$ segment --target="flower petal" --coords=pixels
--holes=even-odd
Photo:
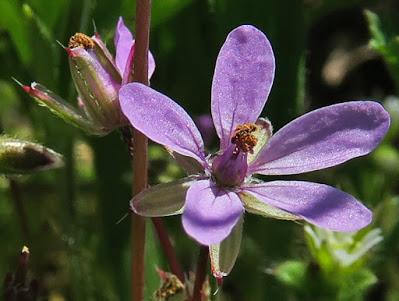
[[[371,222],[372,216],[372,212],[353,197],[346,193],[327,185],[300,181],[274,181],[272,182],[257,184],[250,184],[243,188],[245,192],[252,194],[255,197],[270,205],[302,217],[307,221],[320,227],[334,231],[345,232],[349,232],[356,231],[366,226]]]
[[[125,25],[122,17],[120,17],[117,24],[115,31],[114,43],[115,45],[116,54],[115,58],[116,64],[121,75],[123,75],[127,60],[132,46],[134,42],[132,34],[128,28]]]
[[[249,172],[270,175],[296,174],[325,168],[337,165],[355,157],[361,156],[370,152],[379,144],[389,128],[390,119],[389,115],[379,103],[370,101],[354,101],[329,106],[308,113],[296,119],[285,126],[272,136],[269,142],[249,168]]]
[[[131,201],[131,209],[137,214],[148,217],[156,217],[174,215],[182,213],[186,195],[188,189],[195,179],[190,177],[184,178],[174,182],[163,184],[159,184],[145,190],[135,196]]]
[[[208,245],[218,244],[228,236],[240,218],[244,210],[240,200],[237,194],[233,192],[229,192],[219,188],[208,180],[201,180],[192,184],[187,193],[185,207],[182,218],[183,226],[186,232],[192,237],[200,243],[204,245]]]
[[[212,274],[217,278],[221,278],[229,274],[233,268],[239,253],[242,239],[243,221],[243,215],[241,217],[227,238],[220,243],[209,247],[209,253],[211,264]]]
[[[212,115],[218,136],[221,140],[221,149],[225,149],[228,145],[231,137],[232,132],[238,124],[249,123],[253,123],[261,113],[270,91],[274,77],[275,64],[273,52],[270,43],[264,34],[253,26],[247,25],[243,25],[233,30],[228,36],[220,51],[216,64],[212,87]]]
[[[131,83],[121,87],[119,94],[119,98],[122,111],[134,127],[154,141],[167,147],[183,155],[192,157],[205,165],[204,144],[198,130],[190,116],[176,103],[164,95],[144,85],[137,83]]]
[[[134,48],[134,42],[133,36],[129,29],[125,25],[122,17],[120,17],[117,24],[115,31],[114,44],[115,44],[116,54],[115,58],[116,64],[122,77],[124,74],[126,65],[128,62],[130,51],[134,51],[133,46]],[[150,78],[154,72],[155,68],[155,61],[153,55],[149,51],[148,58],[148,78]],[[133,53],[130,59],[133,59]]]

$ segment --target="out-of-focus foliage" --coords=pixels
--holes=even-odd
[[[376,99],[385,105],[392,117],[392,127],[383,144],[370,157],[357,159],[342,166],[305,175],[308,180],[336,186],[356,196],[374,211],[374,224],[363,232],[343,238],[311,228],[322,243],[317,248],[309,233],[304,235],[303,225],[246,215],[241,251],[235,267],[212,300],[388,300],[399,300],[399,263],[397,257],[399,250],[399,225],[398,164],[399,160],[398,69],[399,53],[397,39],[399,28],[396,1],[354,1],[307,0],[280,1],[238,0],[153,0],[151,49],[158,64],[151,85],[176,100],[192,115],[209,114],[210,89],[216,56],[228,32],[240,24],[254,24],[270,37],[276,57],[276,79],[263,116],[268,116],[276,130],[303,112],[326,105],[352,99]],[[121,218],[128,212],[131,173],[128,151],[117,132],[103,138],[91,137],[65,123],[34,103],[10,78],[14,77],[24,83],[39,81],[75,106],[76,96],[71,81],[66,54],[56,41],[66,44],[70,36],[79,31],[92,34],[92,19],[108,47],[113,48],[113,32],[118,16],[122,15],[133,30],[135,7],[134,0],[56,0],[2,0],[0,24],[0,131],[13,137],[38,142],[64,155],[65,168],[12,179],[0,178],[0,278],[13,271],[21,245],[28,245],[32,253],[30,269],[33,277],[39,280],[40,294],[50,300],[129,300],[129,244],[130,220]],[[150,184],[169,182],[185,174],[161,147],[150,144]],[[147,250],[146,299],[150,301],[160,282],[156,268],[169,269],[149,223]],[[186,272],[194,269],[198,246],[184,234],[179,217],[165,219]],[[363,256],[361,251],[376,228],[380,228],[383,239],[375,248]],[[211,293],[216,290],[215,280],[210,279]],[[362,255],[355,261],[354,254]]]

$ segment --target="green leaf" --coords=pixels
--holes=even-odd
[[[304,262],[291,260],[283,263],[278,266],[273,272],[277,279],[283,283],[292,287],[297,288],[301,288],[305,282],[307,266]]]
[[[0,20],[0,26],[6,29],[10,33],[12,41],[15,45],[22,62],[26,65],[30,62],[32,58],[32,54],[30,50],[29,43],[29,38],[28,29],[23,19],[22,12],[21,8],[18,1],[10,0],[4,0],[0,2],[0,10],[2,13]]]
[[[340,301],[346,301],[363,300],[363,296],[367,289],[376,283],[378,279],[370,270],[366,269],[361,269],[352,274],[350,277],[346,277],[343,279],[341,288],[337,299]]]
[[[371,34],[372,38],[370,42],[373,48],[378,49],[380,49],[386,45],[386,39],[381,29],[381,22],[377,14],[376,14],[369,10],[365,10],[365,12],[364,13],[367,19],[369,26],[369,30]]]
[[[230,273],[233,268],[239,253],[241,244],[243,227],[243,217],[241,217],[227,238],[223,240],[220,244],[214,245],[209,246],[209,253],[211,262],[212,272],[216,278],[220,278],[226,276]]]

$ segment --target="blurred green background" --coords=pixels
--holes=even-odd
[[[243,244],[235,268],[213,300],[391,300],[399,300],[399,194],[399,98],[399,5],[398,1],[326,0],[279,1],[262,0],[154,0],[150,46],[158,65],[150,84],[177,101],[193,116],[209,114],[211,83],[216,56],[228,32],[240,24],[253,24],[266,33],[272,44],[276,58],[276,76],[273,88],[263,115],[271,120],[276,130],[297,116],[314,108],[349,100],[373,99],[382,103],[391,112],[392,124],[391,129],[383,144],[371,155],[328,170],[301,175],[300,179],[324,183],[335,186],[356,196],[376,213],[373,224],[356,235],[337,235],[299,224],[247,215],[245,220]],[[131,0],[26,0],[0,0],[0,130],[8,135],[41,143],[63,154],[66,163],[64,168],[34,175],[14,178],[0,177],[0,279],[15,268],[20,250],[26,244],[31,250],[30,277],[39,280],[41,300],[129,300],[129,241],[130,221],[127,217],[118,222],[128,211],[131,172],[127,149],[117,131],[104,138],[90,137],[66,124],[33,101],[11,80],[12,76],[25,83],[37,80],[75,105],[76,97],[70,77],[66,54],[56,41],[66,44],[70,36],[79,31],[92,35],[94,19],[98,31],[112,49],[114,27],[121,14],[131,29],[134,25],[135,2]],[[159,146],[150,145],[150,184],[165,182],[180,177],[183,173]],[[160,282],[155,267],[168,269],[159,245],[149,224],[147,251],[146,300],[150,300]],[[179,216],[165,219],[186,271],[194,269],[198,247],[183,233]],[[210,279],[212,290],[216,290],[215,281]]]

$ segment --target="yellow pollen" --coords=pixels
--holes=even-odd
[[[258,141],[258,140],[253,134],[253,132],[255,132],[257,128],[255,124],[247,123],[246,124],[242,124],[237,126],[232,135],[231,142],[235,144],[236,146],[235,152],[237,152],[241,151],[245,153],[249,152],[249,153],[253,154],[253,149],[256,145]]]
[[[68,48],[71,48],[82,47],[86,49],[91,49],[95,47],[93,40],[88,36],[82,33],[77,33],[74,35],[69,39]]]

